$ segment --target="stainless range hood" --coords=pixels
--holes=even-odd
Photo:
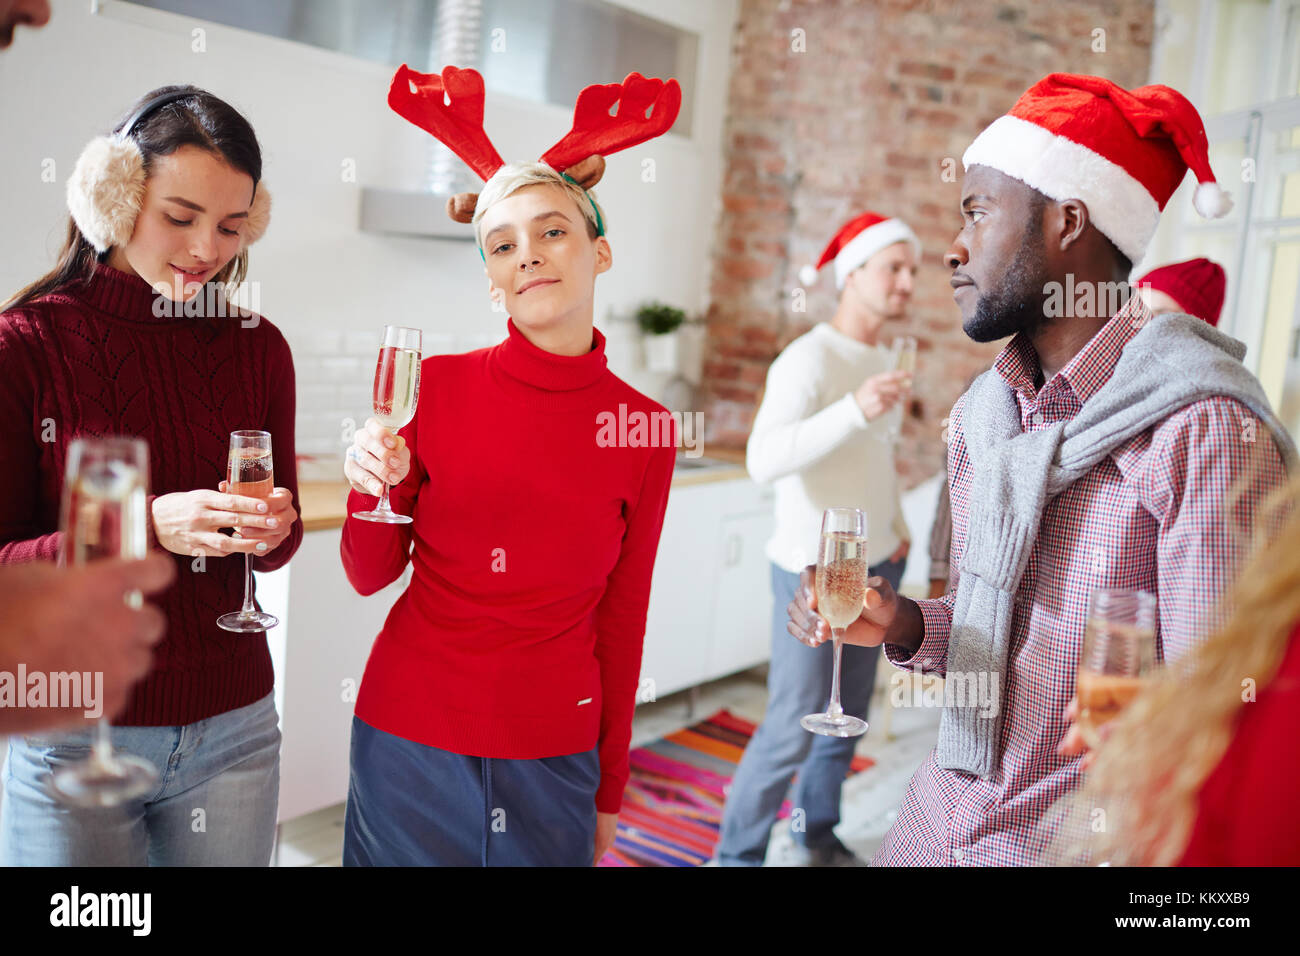
[[[362,231],[378,234],[408,236],[470,242],[474,241],[473,226],[450,220],[446,211],[447,193],[362,187],[360,208],[360,227]]]
[[[426,190],[399,190],[363,186],[360,207],[360,229],[365,232],[388,235],[411,236],[469,242],[474,241],[473,226],[452,221],[446,213],[446,202],[452,194],[476,189],[476,183],[464,168],[464,164],[445,146],[431,140],[425,170]],[[434,63],[479,66],[479,43],[482,19],[482,0],[440,0],[431,43]]]

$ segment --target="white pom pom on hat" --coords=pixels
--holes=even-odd
[[[1219,186],[1217,182],[1199,182],[1194,191],[1193,200],[1194,207],[1201,216],[1208,219],[1220,218],[1226,216],[1233,208],[1233,202],[1230,195]]]
[[[816,283],[818,276],[818,269],[812,265],[806,264],[800,268],[798,275],[800,280],[803,285],[810,286]]]

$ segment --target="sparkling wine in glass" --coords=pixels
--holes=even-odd
[[[264,500],[272,494],[274,486],[273,475],[272,440],[269,432],[254,430],[240,430],[231,433],[228,459],[227,494],[251,497]],[[241,610],[227,613],[218,618],[217,624],[225,630],[237,633],[259,633],[279,624],[277,617],[256,608],[253,598],[252,554],[245,552],[244,598]]]
[[[894,370],[899,371],[905,371],[910,375],[914,374],[916,368],[918,347],[916,338],[912,336],[898,336],[893,341],[891,348],[894,360]],[[890,438],[896,440],[899,436],[906,402],[910,389],[900,400],[897,413],[893,418],[890,425]]]
[[[63,565],[77,565],[108,557],[144,558],[148,551],[147,489],[149,472],[147,443],[137,438],[74,439],[69,448],[62,500],[61,526],[63,545],[59,560]],[[108,719],[98,720],[89,758],[54,771],[50,785],[58,801],[76,807],[113,807],[155,788],[159,776],[153,764],[132,754],[113,754]],[[130,592],[125,598],[128,604],[138,608],[143,602],[140,592]]]
[[[843,631],[861,615],[868,569],[867,558],[867,521],[865,513],[858,509],[831,508],[824,512],[815,582],[818,612],[832,628],[834,662],[830,702],[827,711],[802,717],[800,723],[806,730],[827,736],[848,737],[864,734],[869,726],[866,721],[844,713],[840,700],[840,671]]]
[[[421,330],[401,327],[386,326],[383,344],[380,349],[374,381],[373,398],[373,409],[376,419],[395,435],[414,418],[419,396],[421,361]],[[384,482],[382,494],[374,510],[352,513],[352,518],[381,523],[404,524],[413,522],[411,517],[394,512],[390,506],[388,485]]]
[[[1099,748],[1102,742],[1097,728],[1116,717],[1145,686],[1155,665],[1155,629],[1156,599],[1149,593],[1137,590],[1097,589],[1091,594],[1076,688],[1079,712],[1078,724],[1082,736],[1090,748]]]

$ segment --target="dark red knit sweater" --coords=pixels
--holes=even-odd
[[[295,384],[292,357],[282,334],[266,319],[155,317],[155,293],[144,280],[101,265],[87,286],[70,288],[0,315],[0,553],[0,563],[55,559],[60,549],[59,512],[67,447],[75,437],[117,434],[145,437],[150,448],[152,496],[216,487],[225,477],[230,432],[241,429],[264,429],[272,434],[276,484],[291,490],[298,509],[294,440]],[[178,582],[158,600],[169,621],[150,672],[134,689],[125,712],[114,719],[121,725],[180,725],[251,704],[272,691],[274,675],[265,637],[232,635],[216,626],[216,617],[239,608],[243,595],[244,559],[239,555],[206,559],[200,572],[193,557],[176,555]],[[302,541],[301,519],[277,549],[254,560],[254,569],[268,571],[286,564]]]
[[[414,570],[410,586],[396,601],[371,652],[354,713],[373,727],[415,742],[470,756],[529,759],[583,752],[598,745],[601,773],[596,808],[617,813],[628,774],[628,752],[652,573],[674,464],[673,438],[658,437],[658,446],[612,447],[600,437],[599,414],[667,413],[607,370],[603,336],[595,330],[593,351],[574,357],[555,356],[530,344],[510,321],[508,340],[492,349],[424,359],[418,413],[402,433],[412,450],[412,471],[391,494],[392,508],[414,518],[413,525],[383,525],[347,519],[341,545],[345,571],[358,592],[369,595],[395,580],[411,560]],[[376,498],[352,492],[348,511],[373,508]]]

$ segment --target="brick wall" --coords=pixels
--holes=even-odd
[[[815,260],[835,227],[865,208],[903,217],[922,239],[923,255],[909,321],[886,327],[891,333],[916,335],[920,349],[913,399],[898,450],[904,486],[910,488],[941,468],[941,423],[970,377],[988,366],[1002,344],[976,345],[963,334],[942,257],[960,225],[961,154],[978,132],[1007,110],[1024,90],[1048,72],[1097,73],[1129,88],[1147,83],[1153,22],[1152,0],[1071,0],[1067,3],[905,0],[743,0],[735,36],[726,135],[726,169],[712,273],[703,400],[708,443],[744,446],[769,363],[786,343],[833,313],[838,296],[829,274],[806,291],[805,311],[797,311],[798,268]],[[945,159],[956,174],[944,178]]]

